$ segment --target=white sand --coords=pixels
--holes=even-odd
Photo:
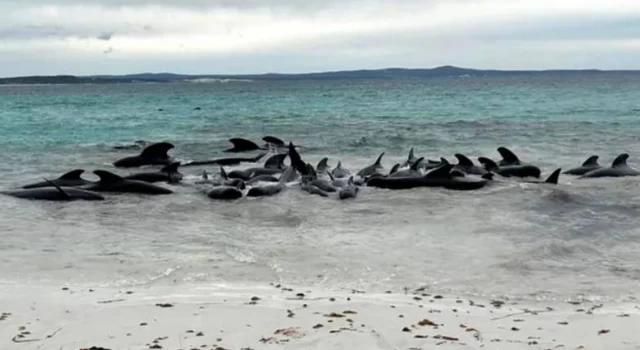
[[[92,292],[86,287],[63,290],[59,287],[0,285],[0,319],[0,350],[16,349],[77,350],[94,346],[113,350],[158,348],[174,350],[179,349],[429,349],[437,348],[460,349],[640,349],[640,307],[634,301],[603,305],[587,302],[576,305],[566,303],[521,305],[508,301],[500,307],[491,304],[491,300],[459,298],[444,294],[441,298],[419,292],[388,294],[369,294],[299,289],[285,290],[281,287],[197,286],[155,287],[148,289],[115,290],[97,288]],[[159,307],[157,303],[171,303],[172,307]]]

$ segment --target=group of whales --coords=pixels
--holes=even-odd
[[[206,172],[195,183],[210,199],[233,200],[244,196],[251,197],[271,196],[282,192],[291,183],[297,181],[301,189],[311,194],[327,197],[336,192],[338,199],[356,198],[360,186],[365,186],[397,190],[421,187],[438,187],[455,190],[477,190],[495,180],[495,176],[539,179],[542,171],[537,166],[521,161],[512,151],[505,147],[497,148],[502,160],[496,161],[486,157],[478,157],[479,166],[463,154],[454,154],[458,164],[451,164],[445,157],[437,161],[416,157],[412,148],[405,162],[394,165],[389,172],[383,172],[382,159],[385,153],[380,154],[376,161],[353,174],[339,162],[332,170],[328,164],[328,158],[324,158],[315,166],[303,161],[297,149],[291,142],[287,144],[276,137],[268,136],[262,139],[267,143],[262,147],[249,140],[237,138],[229,140],[234,146],[224,152],[242,152],[258,150],[275,150],[275,154],[266,159],[262,166],[235,170],[228,172],[223,167],[245,163],[256,163],[267,157],[267,152],[250,158],[231,157],[181,163],[171,158],[167,153],[175,146],[167,142],[149,144],[138,155],[122,158],[112,164],[118,168],[132,168],[146,166],[163,166],[157,170],[136,173],[126,176],[121,176],[105,170],[96,170],[92,172],[100,178],[96,183],[82,178],[83,169],[72,170],[57,178],[26,185],[19,189],[4,191],[0,193],[18,198],[48,200],[103,200],[102,192],[123,193],[135,193],[155,195],[173,193],[171,189],[153,184],[160,182],[175,184],[182,182],[183,176],[179,171],[180,167],[211,165],[220,165],[220,180],[211,180]],[[562,172],[582,178],[637,176],[640,172],[627,165],[628,154],[624,153],[617,156],[610,166],[601,166],[598,162],[598,156],[591,156],[581,166]],[[543,181],[525,180],[531,183],[557,184],[561,169],[557,169]],[[289,165],[284,164],[288,157]]]

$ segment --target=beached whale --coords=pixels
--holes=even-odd
[[[230,148],[224,150],[223,152],[245,152],[257,150],[266,150],[266,148],[258,146],[257,144],[250,140],[242,138],[232,138],[228,141],[234,145]]]
[[[359,188],[355,185],[353,180],[353,176],[351,176],[348,181],[347,186],[346,186],[341,189],[340,190],[338,194],[338,198],[342,200],[352,198],[356,198],[359,191]]]
[[[104,197],[98,193],[74,187],[64,187],[57,185],[51,181],[45,180],[45,182],[49,182],[50,187],[42,187],[5,191],[0,191],[0,193],[6,195],[18,198],[36,200],[64,201],[83,200],[104,200]]]
[[[462,171],[467,174],[473,175],[477,175],[481,176],[486,174],[489,172],[485,168],[475,165],[469,158],[462,154],[459,153],[454,155],[458,160],[458,164],[454,168]]]
[[[614,159],[611,166],[594,170],[587,173],[579,178],[588,178],[611,177],[638,176],[640,175],[640,171],[632,168],[627,164],[627,160],[630,154],[624,153]]]
[[[373,164],[367,166],[355,174],[363,178],[366,177],[370,176],[382,169],[383,167],[381,164],[382,157],[384,156],[385,152],[382,152],[377,159]]]
[[[81,178],[81,176],[85,171],[82,169],[76,169],[66,173],[55,179],[38,182],[22,186],[23,189],[39,188],[44,187],[52,187],[55,185],[63,187],[74,187],[86,185],[92,182]]]
[[[167,152],[175,147],[172,143],[165,142],[152,144],[143,149],[139,155],[127,157],[118,160],[113,163],[114,167],[121,167],[125,168],[130,167],[140,167],[146,165],[169,165],[172,161]]]
[[[183,167],[188,166],[216,165],[226,166],[237,165],[244,163],[255,163],[261,160],[268,153],[262,153],[256,156],[248,158],[238,157],[219,158],[215,159],[208,160],[194,161],[189,161],[182,165]]]
[[[293,167],[289,166],[283,173],[278,183],[276,184],[271,184],[263,186],[250,188],[247,194],[247,197],[254,197],[271,196],[279,193],[286,188],[287,183],[293,181],[297,177],[296,171]]]
[[[100,180],[85,187],[82,188],[89,191],[102,192],[136,193],[156,195],[173,193],[174,192],[166,188],[142,181],[126,179],[113,173],[103,170],[95,170],[93,173],[98,176]]]
[[[229,186],[227,185],[217,186],[213,188],[207,192],[207,196],[212,199],[223,200],[233,200],[238,199],[243,197],[243,194],[241,190],[245,188],[243,183],[239,183],[235,186]]]
[[[572,175],[583,175],[594,170],[599,169],[603,167],[598,163],[598,155],[592,155],[579,167],[573,168],[565,171],[563,174]]]
[[[419,177],[424,175],[419,171],[420,164],[424,159],[424,157],[420,157],[422,158],[415,159],[411,165],[409,169],[402,170],[398,170],[399,164],[394,165],[394,166],[390,171],[388,177],[392,178],[405,177]]]
[[[503,158],[497,163],[489,158],[483,157],[479,157],[478,160],[488,172],[496,173],[504,177],[532,177],[539,178],[541,173],[541,169],[533,165],[524,163],[510,150],[504,147],[498,147],[498,151]]]
[[[476,190],[482,188],[487,184],[488,180],[482,178],[478,179],[471,178],[466,176],[460,171],[452,172],[453,166],[444,159],[442,159],[441,166],[432,170],[425,175],[420,177],[408,177],[392,178],[378,177],[370,179],[366,182],[367,186],[381,188],[398,190],[403,189],[409,189],[421,187],[440,187],[455,190]]]
[[[349,177],[350,173],[349,169],[343,168],[341,161],[339,161],[335,168],[331,171],[332,176],[337,179],[345,178]]]
[[[178,170],[181,164],[180,162],[175,162],[168,165],[157,171],[137,173],[123,177],[125,179],[142,181],[150,183],[161,182],[173,183],[177,183],[182,180],[183,176]]]

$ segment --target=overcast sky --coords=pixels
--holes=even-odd
[[[300,0],[0,0],[0,76],[43,74],[118,74],[143,72],[230,73],[300,72],[389,67],[432,67],[442,65],[454,65],[475,68],[521,69],[572,68],[640,69],[640,0]]]

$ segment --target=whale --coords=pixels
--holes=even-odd
[[[227,185],[217,186],[213,188],[207,192],[207,196],[212,199],[223,200],[233,200],[238,199],[243,197],[242,189],[244,189],[244,183],[239,183],[235,186],[231,186]]]
[[[445,159],[441,159],[441,166],[430,171],[422,177],[410,177],[390,178],[378,177],[367,180],[367,186],[372,187],[397,190],[418,188],[421,187],[440,187],[453,190],[476,190],[482,188],[488,183],[488,179],[474,179],[467,176],[463,173],[459,171],[452,173],[453,165],[449,164]]]
[[[237,178],[230,178],[223,167],[221,165],[220,170],[220,176],[223,181],[221,182],[223,183],[218,183],[219,187],[221,185],[225,186],[236,187],[240,189],[245,189],[245,182],[243,179]]]
[[[147,165],[168,165],[172,162],[167,152],[175,147],[173,144],[166,142],[161,142],[152,144],[144,148],[139,155],[127,157],[117,160],[112,164],[116,167],[128,168],[133,167],[139,167]]]
[[[247,139],[241,138],[232,138],[228,140],[233,146],[230,148],[224,150],[223,152],[232,152],[236,153],[241,152],[245,152],[257,150],[265,150],[265,148],[259,146],[254,142]]]
[[[454,168],[462,171],[467,174],[473,175],[477,175],[481,176],[486,174],[489,172],[485,168],[475,165],[469,158],[462,154],[459,153],[454,155],[458,160],[458,164]]]
[[[74,187],[86,185],[92,182],[81,178],[81,176],[85,171],[82,169],[76,169],[68,172],[55,179],[38,182],[25,185],[20,188],[24,189],[28,189],[46,187],[52,187],[55,185],[63,187]]]
[[[282,154],[278,154],[274,155],[267,159],[263,167],[269,169],[284,169],[284,161],[288,156],[287,152]]]
[[[511,151],[505,147],[498,147],[498,153],[503,157],[498,163],[486,157],[478,157],[478,160],[488,172],[496,173],[504,177],[530,177],[539,178],[541,174],[541,169],[533,165],[524,163]]]
[[[311,164],[307,164],[309,175],[302,176],[302,182],[309,185],[314,186],[320,189],[325,192],[332,193],[337,191],[337,188],[333,186],[332,181],[325,178],[318,178],[316,172]]]
[[[524,181],[525,183],[544,184],[548,184],[557,185],[559,180],[559,176],[561,173],[562,168],[559,168],[555,170],[543,181]]]
[[[418,169],[419,169],[420,164],[424,159],[424,157],[421,157],[421,158],[414,160],[409,169],[401,170],[399,172],[395,166],[399,164],[394,165],[394,167],[390,173],[388,177],[394,178],[401,177],[419,177],[423,175]],[[395,167],[397,171],[392,171],[394,170]]]
[[[307,182],[301,182],[301,189],[306,192],[313,195],[318,195],[322,197],[328,197],[329,195],[328,193],[315,186],[312,185]]]
[[[302,159],[299,153],[296,148],[292,142],[290,142],[288,148],[288,152],[291,165],[300,175],[304,176],[309,175],[309,172],[305,162]]]
[[[98,193],[75,187],[66,187],[60,186],[53,182],[45,179],[45,182],[49,182],[49,187],[40,187],[7,191],[0,191],[1,194],[23,199],[39,200],[60,201],[87,200],[104,200],[104,197]]]
[[[154,195],[169,194],[174,192],[166,188],[142,181],[126,179],[120,176],[105,170],[95,170],[93,173],[99,177],[99,181],[82,188],[89,191],[102,192],[134,193]]]
[[[595,170],[602,168],[602,167],[598,162],[598,155],[592,155],[584,162],[583,162],[581,166],[564,171],[563,174],[580,176],[578,175],[584,175],[589,172]]]
[[[316,173],[319,174],[325,174],[329,168],[328,163],[328,158],[326,157],[324,158],[322,158],[318,163],[315,169]]]
[[[331,171],[332,176],[337,179],[344,178],[348,177],[350,174],[349,170],[346,169],[342,167],[342,165],[341,161],[339,161],[335,168]]]
[[[208,160],[194,161],[189,161],[182,165],[183,167],[188,166],[214,165],[229,166],[234,165],[238,165],[242,163],[255,163],[261,160],[268,153],[261,153],[254,157],[246,158],[238,157],[220,158]]]
[[[247,185],[252,185],[259,182],[279,182],[279,178],[276,177],[272,175],[257,175],[259,176],[251,177],[249,180],[245,181]]]
[[[351,176],[348,181],[347,186],[341,189],[338,194],[338,199],[343,200],[351,198],[356,198],[359,191],[359,188],[355,185],[353,180],[353,176]]]
[[[384,156],[385,152],[382,152],[374,163],[360,170],[356,175],[357,175],[364,178],[370,176],[375,173],[384,167],[381,164],[382,157]]]
[[[401,168],[408,167],[409,167],[415,163],[417,159],[414,154],[414,148],[411,148],[408,155],[407,160],[401,165],[400,166]]]
[[[286,187],[287,183],[293,181],[297,175],[294,167],[290,166],[285,170],[277,184],[271,184],[263,186],[250,188],[247,194],[247,197],[255,197],[272,196],[277,194],[283,191]]]
[[[640,175],[640,171],[637,170],[630,167],[627,163],[630,154],[624,153],[616,157],[612,163],[610,167],[606,167],[590,171],[579,178],[590,178],[611,177],[615,177],[636,176]]]
[[[181,164],[180,162],[175,162],[168,165],[157,171],[153,172],[146,172],[138,173],[122,177],[125,179],[142,181],[149,183],[163,182],[172,183],[178,183],[182,180],[183,176],[178,170]]]

